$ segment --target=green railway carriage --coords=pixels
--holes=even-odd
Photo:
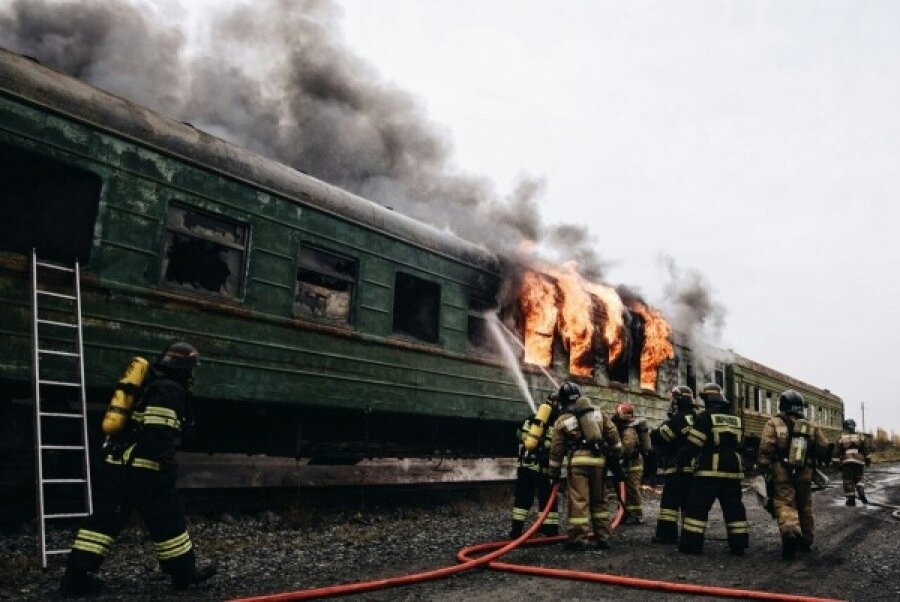
[[[81,264],[85,375],[93,438],[99,439],[99,418],[120,371],[132,355],[154,356],[174,339],[187,339],[202,351],[196,386],[197,430],[185,442],[198,464],[207,465],[211,454],[262,454],[283,470],[277,480],[239,475],[240,458],[226,462],[216,477],[192,482],[206,486],[315,483],[296,476],[298,463],[321,478],[321,467],[362,465],[374,458],[505,458],[514,454],[513,430],[530,410],[486,338],[482,312],[493,304],[502,274],[501,260],[484,249],[57,72],[25,57],[0,50],[0,381],[0,455],[7,459],[31,446],[32,311],[28,259],[33,247],[44,260]],[[691,377],[689,351],[679,345],[677,359],[662,366],[655,391],[640,389],[635,365],[621,384],[601,379],[575,379],[609,411],[619,401],[629,401],[654,424],[666,416],[668,388]],[[763,377],[764,372],[736,363],[728,373],[737,387]],[[538,371],[525,366],[525,377],[535,397],[546,395],[551,385]],[[472,478],[510,477],[508,465]],[[567,378],[565,361],[554,361],[557,379]],[[841,401],[832,395],[821,404],[833,410]],[[426,480],[441,472],[428,468],[420,474]],[[56,368],[49,362],[41,367],[52,377]],[[67,340],[61,332],[56,341],[64,349]],[[364,482],[361,471],[347,477]]]

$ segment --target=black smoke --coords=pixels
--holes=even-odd
[[[264,0],[219,8],[208,16],[206,35],[191,39],[175,15],[162,14],[172,3],[152,7],[121,0],[84,1],[13,0],[0,9],[0,45],[37,58],[41,62],[326,181],[503,253],[515,248],[523,239],[547,243],[554,260],[576,259],[583,274],[597,280],[605,268],[593,249],[594,240],[582,226],[543,224],[537,207],[545,186],[540,179],[525,177],[508,195],[498,193],[487,179],[453,169],[451,143],[411,95],[384,81],[370,66],[349,51],[339,36],[340,11],[330,0]]]

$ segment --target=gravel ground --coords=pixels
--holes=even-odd
[[[192,517],[190,531],[201,557],[219,562],[219,574],[209,583],[184,592],[171,592],[166,578],[157,570],[151,547],[138,527],[124,531],[101,573],[108,586],[98,600],[217,600],[392,576],[454,563],[455,551],[469,544],[501,538],[508,527],[509,504],[504,494],[432,505],[422,502],[391,508],[373,507],[357,512],[337,510],[304,514],[291,509],[252,516],[220,515],[213,518]],[[751,493],[744,495],[751,525],[751,548],[743,559],[728,555],[719,508],[714,506],[704,557],[683,557],[672,548],[648,545],[659,503],[654,497],[647,504],[648,523],[618,529],[609,552],[567,553],[558,544],[510,553],[504,560],[526,564],[586,570],[688,583],[701,583],[870,601],[900,599],[900,521],[892,520],[888,511],[871,508],[845,508],[838,478],[834,487],[814,495],[818,534],[816,550],[790,563],[782,561],[775,522],[763,511]],[[636,600],[654,599],[691,600],[695,597],[478,570],[436,582],[358,595],[350,599],[378,601],[492,600],[496,602],[530,600]],[[55,558],[50,568],[42,572],[34,555],[34,534],[24,532],[0,536],[0,599],[53,600],[63,561]],[[880,465],[870,472],[872,499],[900,505],[900,464]],[[69,545],[70,532],[55,533],[58,544]]]

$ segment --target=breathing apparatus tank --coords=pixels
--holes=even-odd
[[[787,458],[788,465],[794,468],[801,468],[806,466],[809,447],[810,438],[812,434],[812,430],[808,421],[804,419],[799,419],[793,422],[792,434],[788,449]]]
[[[538,408],[531,422],[528,433],[524,436],[523,446],[527,451],[531,452],[537,449],[542,438],[552,411],[552,406],[548,403],[542,403]]]
[[[109,404],[102,423],[102,431],[108,437],[114,436],[123,430],[133,407],[135,400],[146,377],[149,367],[149,362],[141,357],[133,357],[120,378]]]
[[[594,407],[589,398],[585,397],[580,397],[575,404],[575,415],[578,421],[585,441],[599,445],[602,439],[602,433],[601,424],[602,416]]]

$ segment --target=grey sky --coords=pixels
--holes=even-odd
[[[893,392],[900,290],[897,272],[900,172],[900,4],[892,2],[583,2],[342,0],[345,41],[388,80],[413,93],[454,142],[459,168],[488,175],[504,190],[523,172],[547,178],[548,188],[541,207],[548,221],[582,219],[599,238],[600,254],[615,262],[610,279],[640,287],[651,299],[658,298],[665,278],[657,260],[661,251],[706,275],[729,312],[722,345],[845,397],[848,414],[859,419],[859,401],[866,401],[866,425],[900,429],[900,407]]]

